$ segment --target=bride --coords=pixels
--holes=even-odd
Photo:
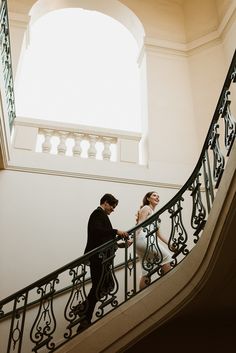
[[[150,282],[150,276],[147,276],[148,270],[144,269],[143,264],[145,264],[145,255],[147,247],[147,231],[146,233],[142,227],[136,232],[136,252],[139,257],[142,261],[142,275],[139,286],[141,290],[146,287]],[[144,221],[154,213],[154,208],[158,205],[159,201],[159,196],[156,192],[152,191],[146,194],[143,199],[143,202],[139,210],[136,215],[137,225]],[[169,244],[165,238],[161,233],[159,227],[156,232],[156,236],[162,241],[158,241],[158,248],[160,249],[162,256],[162,260],[160,264],[163,274],[167,273],[171,268],[170,262],[172,261],[171,253],[169,251],[162,243]],[[154,250],[151,255],[156,258],[160,256],[159,252]]]

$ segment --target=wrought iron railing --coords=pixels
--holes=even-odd
[[[168,240],[168,248],[172,253],[172,267],[176,267],[189,253],[201,236],[215,197],[229,155],[235,139],[236,125],[231,110],[230,96],[232,85],[236,80],[236,54],[234,54],[202,151],[194,171],[186,183],[168,203],[144,222],[129,230],[130,236],[133,240],[133,246],[124,249],[124,265],[116,268],[114,262],[117,245],[117,241],[111,241],[79,258],[3,300],[0,301],[0,323],[3,334],[1,338],[1,352],[39,352],[44,349],[51,353],[77,335],[77,328],[86,313],[77,309],[86,300],[91,285],[89,279],[89,258],[97,252],[102,260],[105,275],[100,279],[98,301],[93,318],[93,323],[131,298],[139,292],[137,277],[139,277],[141,267],[145,267],[151,284],[156,281],[162,276],[161,267],[162,256],[159,247],[158,239],[155,235],[161,221],[169,235]],[[136,234],[139,229],[143,229],[146,233],[147,243],[146,252],[143,261],[137,261],[136,252]],[[107,272],[109,274],[112,285],[105,288],[104,283]],[[150,257],[149,252],[154,246],[160,256]]]
[[[13,75],[11,55],[10,40],[9,25],[7,5],[7,0],[2,0],[0,6],[0,46],[1,56],[3,71],[3,76],[5,87],[6,102],[7,108],[8,117],[10,132],[12,129],[13,123],[16,116],[15,109],[15,101],[14,90]]]

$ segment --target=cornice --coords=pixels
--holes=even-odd
[[[213,47],[222,43],[223,39],[224,38],[234,22],[236,21],[236,5],[232,3],[232,5],[228,10],[217,29],[199,38],[192,41],[186,42],[177,42],[168,40],[164,40],[146,36],[144,39],[144,43],[139,54],[137,61],[140,64],[146,52],[151,52],[160,54],[175,55],[179,56],[186,57],[190,56],[207,48]]]
[[[95,174],[87,174],[82,172],[78,172],[59,170],[39,168],[35,167],[23,166],[14,165],[12,162],[11,164],[6,165],[5,170],[13,171],[17,172],[32,173],[48,175],[65,177],[82,179],[87,180],[92,180],[110,182],[114,183],[129,184],[143,186],[149,186],[154,188],[173,189],[179,190],[182,185],[178,184],[165,183],[159,182],[155,182],[150,180],[142,179],[125,178],[121,177],[110,176]],[[101,160],[99,163],[103,163]]]

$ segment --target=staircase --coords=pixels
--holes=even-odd
[[[236,179],[235,172],[236,150],[234,146],[207,222],[198,244],[180,264],[161,279],[108,315],[81,335],[72,340],[57,352],[64,353],[76,353],[81,351],[85,353],[100,352],[112,353],[116,352],[139,353],[150,347],[154,348],[158,342],[159,349],[166,347],[168,353],[176,347],[176,339],[185,343],[180,351],[189,352],[189,344],[193,345],[191,352],[197,352],[203,342],[210,342],[211,350],[220,346],[215,333],[220,331],[220,336],[224,343],[225,349],[233,347],[233,337],[232,332],[235,325],[236,304],[235,300],[236,290],[236,259],[234,249],[236,245],[235,231],[236,227]],[[201,335],[204,328],[209,334]]]
[[[60,352],[123,352],[138,340],[174,319],[181,324],[189,315],[197,321],[212,315],[216,312],[222,321],[235,311],[235,302],[231,299],[232,287],[235,283],[235,256],[232,250],[235,243],[234,231],[235,227],[235,163],[236,159],[235,134],[235,122],[231,113],[229,96],[231,87],[235,80],[235,65],[236,55],[234,55],[199,160],[191,176],[182,188],[169,202],[146,221],[128,231],[134,242],[133,250],[129,254],[129,247],[125,251],[125,262],[121,264],[123,285],[117,281],[119,268],[111,268],[116,285],[114,290],[107,291],[100,299],[93,325],[83,332],[77,335],[76,328],[81,319],[74,311],[74,306],[82,301],[88,293],[88,259],[96,251],[104,258],[104,267],[110,253],[114,253],[115,241],[110,242],[73,261],[20,291],[0,301],[1,334],[9,340],[1,340],[2,352],[52,352],[56,350]],[[168,245],[173,245],[176,250],[173,255],[172,270],[162,277],[160,275],[160,264],[150,261],[149,275],[152,280],[150,286],[140,292],[137,288],[137,282],[135,240],[137,228],[144,227],[147,232],[147,237],[151,237],[159,219],[168,213],[171,226]],[[191,230],[182,216],[187,198],[192,201],[192,211],[190,215]],[[220,134],[218,130],[226,136],[224,149],[220,148]],[[218,127],[223,120],[226,129]],[[71,285],[65,286],[67,276]],[[61,324],[66,320],[66,330]],[[214,295],[220,290],[221,296]],[[31,341],[25,340],[29,336]]]
[[[235,313],[235,257],[233,249],[236,241],[234,235],[236,198],[235,164],[236,158],[235,133],[236,127],[231,108],[230,93],[234,92],[232,87],[236,80],[236,54],[234,54],[200,157],[192,174],[176,195],[147,221],[129,230],[130,237],[134,240],[133,250],[125,250],[124,262],[112,269],[116,284],[115,291],[107,292],[99,302],[93,325],[80,334],[76,335],[76,328],[81,319],[74,311],[74,303],[79,303],[88,294],[89,278],[88,259],[95,252],[99,252],[104,258],[104,264],[108,255],[116,246],[116,242],[111,242],[73,261],[17,292],[0,301],[1,353],[58,352],[78,353],[113,352],[135,352],[154,338],[163,328],[176,324],[175,334],[184,340],[185,336],[182,331],[192,319],[197,326],[216,316],[220,322],[232,323],[231,314]],[[137,229],[142,227],[147,230],[147,237],[151,237],[159,220],[167,215],[170,224],[169,247],[174,246],[172,270],[162,277],[160,273],[160,263],[150,263],[149,275],[153,282],[145,290],[139,291],[136,284],[138,278],[135,239]],[[0,168],[5,169],[7,159],[11,152],[11,130],[14,125],[14,95],[11,68],[7,22],[4,22],[7,10],[2,7],[1,18],[4,24],[1,34],[2,51],[8,60],[3,60],[0,78],[2,114],[0,118],[1,129]],[[191,203],[188,221],[181,216]],[[117,279],[119,270],[121,274],[122,283]],[[222,148],[222,135],[224,139]]]

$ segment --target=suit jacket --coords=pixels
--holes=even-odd
[[[87,240],[87,244],[84,253],[86,253],[90,251],[108,241],[115,239],[117,233],[117,229],[113,229],[110,220],[108,216],[101,207],[98,207],[98,208],[94,210],[90,216],[88,223],[87,232],[88,237]]]

